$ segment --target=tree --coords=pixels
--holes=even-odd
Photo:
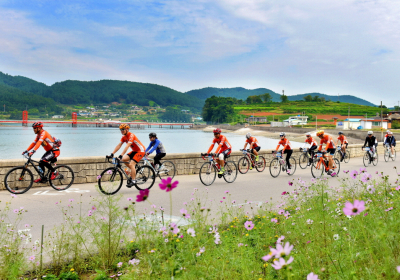
[[[284,103],[288,102],[288,97],[287,96],[283,94],[283,95],[280,96],[281,102]]]
[[[219,97],[213,96],[206,99],[205,104],[203,108],[202,115],[204,121],[213,122],[217,122],[221,123],[228,122],[232,120],[235,114],[233,107],[233,105],[237,103],[237,99],[229,97]]]
[[[261,96],[262,100],[266,103],[268,103],[272,101],[272,96],[268,93],[263,94]]]
[[[313,99],[311,95],[308,95],[303,98],[306,102],[312,102]]]
[[[262,99],[261,99],[260,95],[254,95],[252,96],[248,96],[246,100],[246,102],[247,104],[262,103]]]

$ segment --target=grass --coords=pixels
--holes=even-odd
[[[144,214],[137,214],[134,205],[129,198],[124,209],[119,206],[120,196],[101,196],[92,202],[91,211],[83,215],[75,214],[83,205],[78,201],[63,201],[60,207],[68,221],[45,236],[45,254],[52,264],[49,268],[40,270],[36,261],[39,257],[36,243],[21,236],[14,241],[22,212],[10,213],[10,202],[6,203],[0,228],[3,244],[12,246],[16,254],[12,261],[4,256],[9,256],[4,246],[0,260],[0,274],[16,266],[15,277],[20,277],[24,272],[21,267],[30,267],[30,273],[24,274],[27,279],[38,278],[45,274],[64,275],[87,275],[79,279],[173,279],[275,279],[306,279],[310,273],[318,274],[318,279],[397,279],[400,275],[397,269],[400,264],[400,223],[399,216],[400,188],[398,181],[390,183],[389,177],[382,173],[370,175],[365,169],[347,171],[339,177],[340,187],[331,187],[327,180],[314,180],[307,182],[300,179],[289,181],[289,185],[295,184],[294,192],[282,192],[281,200],[273,205],[269,200],[263,204],[248,202],[242,205],[237,203],[228,191],[221,191],[220,197],[208,198],[207,188],[201,191],[194,189],[192,199],[181,207],[182,218],[176,224],[170,223],[164,209],[154,205]],[[344,210],[350,203],[355,210],[346,216]],[[171,200],[177,190],[169,192]],[[277,253],[269,260],[262,260],[269,258],[271,252]],[[17,224],[9,224],[14,217]],[[364,205],[357,205],[356,200],[361,201]],[[285,252],[278,246],[286,246]],[[279,253],[275,252],[274,248],[280,249]]]

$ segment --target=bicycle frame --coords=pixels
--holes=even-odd
[[[48,168],[46,174],[40,172],[38,168],[39,161],[34,160],[29,156],[25,154],[24,156],[27,160],[27,161],[24,165],[24,169],[27,169],[30,164],[35,170],[42,180],[47,180],[47,179],[49,175],[50,171]],[[37,165],[33,164],[36,163]]]
[[[204,156],[202,155],[203,160],[207,160],[203,157],[206,156],[208,157],[208,161],[210,162],[210,168],[211,170],[211,166],[215,166],[219,172],[220,170],[220,166],[217,162],[214,156],[214,154],[204,154]],[[226,165],[226,160],[224,160],[224,161]]]
[[[327,154],[317,153],[317,156],[319,159],[317,163],[317,166],[318,170],[321,166],[321,163],[325,168],[325,172],[329,167],[329,162],[327,167],[327,164],[326,166],[325,159],[329,160],[326,155]]]
[[[107,157],[107,161],[113,165],[115,170],[119,169],[125,177],[127,181],[129,178],[128,176],[122,168],[121,162],[122,163],[130,163],[128,162],[124,162],[119,160],[119,158],[111,158]],[[138,171],[137,164],[135,170]],[[112,159],[111,163],[110,160],[110,159]]]
[[[240,150],[243,152],[244,156],[248,158],[253,166],[257,165],[255,164],[257,163],[253,160],[252,156],[254,156],[255,158],[256,155],[246,150],[242,150],[244,149]]]

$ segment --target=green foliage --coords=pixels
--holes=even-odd
[[[266,103],[268,103],[272,101],[272,97],[270,93],[265,93],[261,95],[262,100]]]
[[[229,122],[233,119],[235,115],[234,111],[233,106],[238,100],[234,98],[228,98],[212,96],[212,97],[207,99],[203,108],[202,116],[204,121],[209,122],[220,123],[224,123]]]
[[[248,96],[246,100],[246,103],[249,104],[258,103],[262,103],[262,99],[261,96],[257,95],[253,95],[255,96]]]
[[[400,129],[400,120],[392,120],[391,128],[392,127],[394,129]]]
[[[282,103],[284,103],[288,102],[288,97],[287,96],[283,94],[283,95],[280,96],[280,99]]]
[[[110,279],[107,274],[103,271],[99,270],[96,270],[96,274],[97,273],[95,277],[94,276],[93,280],[106,280]]]
[[[41,278],[48,280],[57,280],[59,279],[56,275],[52,274],[48,274],[44,276]]]
[[[166,110],[160,117],[163,121],[172,122],[191,122],[191,118],[190,114],[187,114],[181,111],[183,110],[179,108],[169,107],[167,107]]]
[[[65,272],[60,274],[58,279],[61,280],[79,280],[79,276],[73,271],[68,271],[70,272]]]
[[[272,97],[279,96],[276,93],[268,89],[263,88],[251,90],[245,89],[241,87],[233,88],[216,88],[209,87],[201,89],[192,90],[185,93],[196,97],[202,100],[205,100],[213,96],[220,97],[231,97],[237,99],[246,100],[248,96],[255,95],[262,95],[268,92]]]

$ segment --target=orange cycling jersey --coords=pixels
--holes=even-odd
[[[247,142],[251,147],[252,142],[253,144],[253,148],[255,148],[259,146],[260,146],[258,140],[254,137],[250,137],[250,138],[246,140],[246,144]]]
[[[139,140],[136,135],[131,132],[129,132],[121,138],[121,142],[124,143],[128,143],[132,144],[130,146],[133,151],[138,152],[145,152],[145,148],[144,146]]]
[[[283,151],[288,150],[292,150],[290,141],[286,138],[283,139],[278,142],[277,148],[276,146],[276,150],[277,152],[281,144],[283,147]]]
[[[331,149],[335,149],[335,145],[333,141],[331,136],[327,135],[324,135],[320,142],[320,145],[318,150],[321,151],[322,149],[323,144],[326,144],[326,150]]]
[[[28,151],[33,148],[36,152],[41,144],[45,150],[48,151],[49,151],[53,150],[54,141],[50,134],[47,131],[43,130],[38,134],[37,134],[36,138],[32,144],[28,147]],[[56,150],[58,150],[58,148],[54,148]]]
[[[348,143],[346,136],[340,136],[337,138],[341,143],[342,145],[346,143]]]
[[[318,145],[316,141],[311,137],[308,138],[304,141],[309,144],[310,144],[311,147],[316,146]]]
[[[220,135],[219,138],[214,138],[212,144],[207,152],[208,153],[210,153],[212,150],[216,142],[218,145],[218,146],[215,152],[216,153],[222,152],[228,149],[230,149],[232,148],[230,143],[228,141],[226,137],[222,135]]]

